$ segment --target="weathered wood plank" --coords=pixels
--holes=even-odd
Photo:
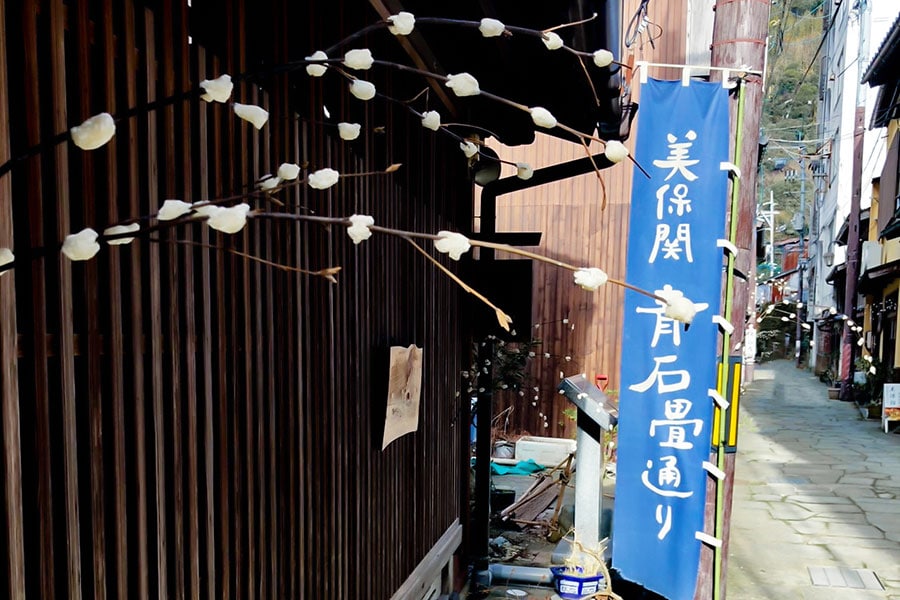
[[[258,547],[259,557],[258,575],[259,579],[256,589],[251,588],[251,595],[258,594],[259,599],[268,597],[267,574],[268,556],[267,547],[266,496],[271,493],[266,488],[265,445],[265,424],[266,404],[274,399],[265,395],[266,381],[259,374],[264,372],[264,341],[266,337],[263,328],[263,313],[266,308],[266,295],[262,283],[262,265],[255,263],[251,265],[253,290],[251,304],[253,316],[252,337],[252,355],[248,345],[247,363],[253,365],[254,374],[255,434],[256,445],[252,454],[255,465],[256,475],[252,493],[258,506],[255,514],[251,519],[256,521],[257,536],[253,543]],[[257,180],[263,172],[267,172],[271,126],[258,132],[252,131],[250,148],[251,160],[249,174],[252,180]],[[252,226],[252,251],[255,256],[262,257],[263,239],[266,234],[266,223],[256,220]],[[266,93],[261,94],[254,88],[251,97],[254,104],[268,106]]]
[[[200,530],[198,510],[198,454],[200,442],[198,438],[197,323],[198,319],[194,288],[194,267],[197,250],[189,245],[184,248],[183,270],[185,284],[183,289],[185,322],[184,356],[186,446],[187,536],[188,596],[198,597],[200,588]],[[178,89],[185,90],[192,88],[191,71],[191,48],[188,44],[189,28],[188,4],[180,2],[176,13],[174,46],[177,50]],[[193,135],[182,135],[181,139],[180,158],[185,200],[193,198],[194,186],[192,153]],[[189,101],[178,106],[179,130],[193,134],[193,107]],[[187,243],[193,241],[193,228],[188,227],[182,234]],[[200,249],[203,254],[209,251]]]
[[[125,379],[124,358],[125,338],[123,325],[122,286],[122,261],[118,247],[110,247],[108,260],[109,326],[111,333],[111,351],[108,359],[110,367],[110,392],[112,453],[113,471],[112,518],[114,535],[111,560],[114,564],[115,576],[114,596],[118,598],[128,597],[128,551],[126,497],[127,487],[125,445]],[[115,115],[117,103],[116,84],[116,38],[117,24],[112,0],[103,0],[101,45],[103,74],[102,78],[105,91],[104,109]],[[106,180],[107,214],[110,224],[119,220],[118,196],[119,192],[117,149],[120,142],[114,138],[111,142],[106,157]]]
[[[135,585],[131,587],[130,594],[142,600],[148,600],[150,593],[150,574],[148,517],[148,499],[151,492],[147,472],[147,445],[145,360],[143,340],[143,278],[138,276],[142,271],[142,245],[132,244],[128,266],[130,273],[128,291],[130,331],[130,347],[131,361],[129,365],[133,408],[133,468],[134,522],[135,540],[132,546],[136,555]],[[122,50],[125,68],[124,84],[127,106],[136,106],[138,101],[137,83],[140,76],[139,52],[137,46],[137,16],[133,0],[126,0],[123,4],[123,28],[124,32]],[[141,142],[137,119],[129,119],[125,125],[127,168],[127,180],[125,188],[129,216],[133,218],[141,215],[141,175],[149,165],[141,165],[140,152]]]
[[[168,436],[163,436],[164,443],[170,447],[171,483],[169,494],[173,506],[167,512],[167,523],[170,549],[173,553],[169,567],[174,573],[172,596],[180,600],[186,597],[185,583],[184,474],[184,435],[182,429],[184,393],[182,366],[182,357],[185,350],[181,331],[182,299],[180,254],[189,255],[191,250],[175,243],[188,232],[189,227],[177,227],[167,231],[161,238],[169,242],[161,252],[166,258],[166,271],[167,313],[166,326],[167,346],[163,350],[167,360],[163,370],[167,376],[166,395],[170,409],[164,412]],[[181,169],[179,144],[176,140],[177,122],[175,105],[168,105],[161,110],[160,120],[162,124],[160,144],[161,158],[160,188],[166,198],[178,198],[190,203],[190,189],[184,185],[184,174]],[[160,68],[158,75],[162,98],[176,94],[176,79],[179,67],[176,51],[182,45],[175,22],[181,8],[174,8],[175,0],[164,0],[160,6],[160,16],[156,32],[159,37]],[[178,135],[183,140],[190,136]]]
[[[231,520],[235,518],[231,484],[235,469],[231,468],[231,460],[237,450],[231,436],[231,421],[234,411],[232,383],[227,376],[231,366],[228,357],[229,347],[221,341],[227,339],[228,325],[228,306],[225,283],[225,269],[223,252],[215,252],[216,291],[215,330],[219,340],[214,361],[217,376],[218,406],[218,460],[220,548],[219,561],[221,576],[221,598],[227,599],[237,595],[233,583],[236,569],[232,569],[232,559],[238,544],[237,532],[232,536]],[[223,128],[223,111],[213,108],[214,119],[209,146],[210,150],[209,161],[213,196],[220,198],[223,194],[227,173],[224,166],[224,151],[227,128]],[[216,58],[211,61],[213,73],[218,73],[222,65]]]
[[[37,500],[40,513],[43,517],[40,521],[40,597],[51,598],[56,596],[54,542],[53,483],[51,461],[54,445],[50,430],[49,351],[45,341],[48,335],[46,281],[47,271],[45,261],[36,261],[31,264],[32,278],[31,296],[33,308],[32,324],[33,328],[32,343],[35,352],[32,361],[35,410],[35,428],[34,450],[37,460]],[[23,58],[24,62],[23,87],[26,106],[40,106],[37,14],[39,0],[28,0],[22,7],[22,33],[24,44]],[[28,215],[29,220],[30,244],[34,247],[44,246],[44,192],[41,160],[36,157],[26,163]],[[26,120],[26,135],[29,145],[37,145],[41,138],[41,122],[36,113]],[[6,74],[5,65],[0,65],[0,78]],[[8,117],[4,117],[2,123],[8,122]],[[11,218],[3,220],[11,223]]]
[[[427,592],[430,585],[441,573],[444,567],[450,560],[462,541],[462,526],[457,519],[441,536],[404,582],[391,597],[391,600],[401,600],[406,598],[417,597]]]
[[[200,566],[205,587],[206,596],[211,599],[216,598],[216,567],[215,500],[213,388],[211,268],[210,251],[204,248],[200,253],[201,313],[200,338],[203,421],[203,481],[202,498],[205,515],[202,534],[204,540],[205,564]],[[197,111],[198,161],[195,167],[199,197],[205,199],[210,197],[209,136],[208,110],[202,103]],[[207,56],[204,48],[198,47],[195,54],[195,81],[216,77],[206,75]],[[201,244],[209,245],[209,228],[202,228],[200,240]]]
[[[159,598],[169,598],[168,574],[167,497],[166,487],[165,432],[163,397],[166,390],[164,378],[161,283],[163,275],[160,266],[160,249],[155,243],[149,246],[149,285],[150,365],[150,383],[152,426],[152,449],[154,476],[154,516],[156,561],[156,587]],[[147,208],[152,211],[159,204],[159,177],[157,119],[155,112],[148,112],[146,120],[146,143],[147,153],[146,180]],[[146,90],[146,102],[156,100],[158,79],[156,29],[154,12],[146,8],[143,12],[144,35],[146,44],[144,59]]]
[[[60,350],[59,357],[63,428],[63,450],[66,533],[68,597],[72,600],[80,599],[82,595],[82,574],[77,436],[74,358],[74,343],[72,293],[72,268],[68,260],[60,254],[57,260],[59,272],[59,314],[60,330],[59,334]],[[51,72],[53,104],[52,127],[55,132],[68,130],[69,125],[68,118],[66,76],[67,69],[65,41],[65,7],[62,0],[52,0],[50,4]],[[59,144],[54,151],[54,170],[56,175],[57,235],[60,240],[70,233],[70,212],[68,144]]]
[[[84,262],[84,299],[87,346],[87,392],[89,405],[90,496],[91,547],[92,557],[92,586],[94,598],[106,599],[106,535],[104,485],[103,391],[101,378],[99,289],[98,260]],[[70,30],[74,30],[73,41],[77,78],[82,84],[72,95],[78,108],[74,111],[76,122],[80,122],[94,114],[91,82],[93,82],[91,64],[92,55],[91,26],[87,3],[78,3],[69,14]],[[98,216],[95,204],[95,175],[94,152],[79,152],[75,154],[73,164],[80,174],[83,222],[86,226],[97,228]],[[95,152],[112,154],[109,143]]]
[[[17,328],[15,276],[8,273],[0,279],[0,426],[2,430],[2,453],[4,484],[0,486],[3,490],[3,516],[0,521],[4,526],[4,543],[7,562],[5,566],[7,585],[6,591],[10,598],[24,598],[26,589],[22,497],[22,478],[19,400],[16,342]],[[0,247],[13,248],[13,205],[11,176],[0,178]],[[10,124],[7,94],[0,94],[0,165],[10,159]],[[0,90],[10,90],[7,74],[7,56],[6,39],[0,41]],[[6,27],[6,9],[5,0],[0,0],[0,27]]]

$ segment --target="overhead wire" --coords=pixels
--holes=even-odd
[[[659,31],[654,35],[648,32],[648,41],[653,49],[655,49],[655,45],[654,41],[662,36],[662,28],[658,25],[650,20],[648,13],[649,0],[641,0],[640,4],[630,20],[625,33],[625,46],[630,49],[638,39],[643,40],[643,33],[651,26],[655,27]]]

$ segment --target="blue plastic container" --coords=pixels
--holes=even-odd
[[[605,583],[603,574],[599,574],[588,576],[581,576],[582,571],[581,568],[576,568],[577,572],[573,572],[566,567],[550,567],[554,577],[555,589],[560,597],[569,600],[577,600],[585,596],[589,596],[605,589]]]

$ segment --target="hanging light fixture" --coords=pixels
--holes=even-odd
[[[479,153],[470,167],[470,174],[477,185],[484,186],[500,178],[501,164],[499,161],[499,155],[492,148],[485,146],[481,146]]]

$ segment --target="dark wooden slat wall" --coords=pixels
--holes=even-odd
[[[349,145],[320,123],[323,85],[314,80],[301,100],[286,78],[273,77],[262,87],[238,82],[234,100],[266,106],[271,118],[261,133],[234,117],[229,106],[189,100],[117,122],[117,136],[104,148],[86,153],[66,142],[22,163],[0,181],[0,246],[13,246],[21,263],[0,279],[0,493],[0,590],[9,598],[388,598],[456,518],[463,517],[467,420],[456,395],[467,326],[459,311],[460,291],[402,240],[378,236],[356,247],[341,229],[281,221],[255,221],[233,237],[191,224],[127,246],[106,247],[89,263],[73,263],[54,252],[28,262],[29,249],[60,241],[68,233],[153,213],[166,197],[192,201],[231,194],[286,161],[358,173],[401,161],[405,167],[390,177],[348,178],[324,193],[302,187],[279,193],[287,205],[325,215],[373,214],[379,224],[419,230],[464,229],[471,218],[471,190],[455,144],[437,139],[406,113],[376,102],[363,105],[346,94],[329,110],[363,121],[364,136]],[[0,0],[0,28],[11,33],[0,41],[0,161],[101,111],[118,112],[190,89],[202,79],[252,68],[261,54],[285,61],[297,10],[306,15],[311,52],[377,17],[366,4],[350,2],[298,6],[283,0],[261,3],[274,28],[267,39],[249,38],[254,9],[236,0],[219,5],[224,31],[215,49],[191,43],[191,11],[185,2]],[[388,347],[415,343],[426,350],[419,431],[381,450]],[[278,270],[205,245],[211,244],[246,251],[267,260],[307,269],[342,266],[338,284]],[[379,73],[379,88],[391,94],[393,81]]]

